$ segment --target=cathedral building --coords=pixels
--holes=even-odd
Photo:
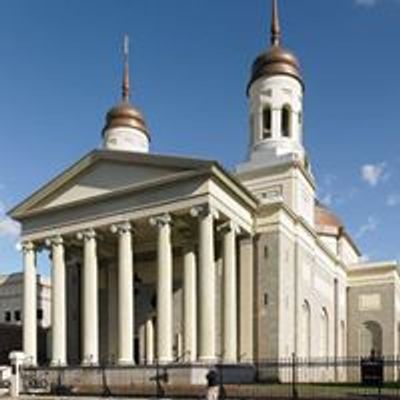
[[[217,162],[154,154],[150,150],[151,135],[143,115],[130,101],[129,69],[126,49],[121,102],[108,112],[102,134],[103,146],[90,152],[12,210],[9,215],[21,223],[24,270],[24,351],[31,365],[37,366],[36,251],[46,250],[51,253],[52,301],[52,366],[88,367],[100,364],[124,366],[179,365],[207,365],[218,362],[233,366],[254,366],[259,361],[292,357],[337,359],[341,357],[368,355],[373,349],[377,354],[400,355],[400,285],[398,265],[394,262],[364,264],[360,251],[340,219],[316,199],[316,183],[303,141],[303,106],[305,83],[297,57],[283,46],[277,3],[273,0],[271,46],[254,60],[248,86],[250,123],[247,159],[230,173]]]

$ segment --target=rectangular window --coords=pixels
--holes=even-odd
[[[38,309],[37,312],[37,318],[39,321],[43,320],[43,309]]]
[[[16,310],[15,312],[14,310],[14,317],[15,321],[19,322],[20,320],[21,322],[21,314],[20,310]]]
[[[268,105],[263,111],[263,136],[262,134],[263,139],[268,139],[272,137],[272,111],[271,109]]]
[[[11,311],[6,311],[5,313],[4,320],[5,318],[5,322],[11,322]]]

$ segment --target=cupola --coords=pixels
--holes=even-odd
[[[256,59],[253,64],[251,76],[248,88],[250,88],[253,83],[260,78],[266,78],[279,75],[285,75],[290,76],[298,80],[303,85],[304,85],[301,73],[299,61],[291,51],[282,47],[281,40],[281,32],[277,0],[273,0],[273,4],[271,30],[271,47],[266,51],[260,54]]]
[[[280,164],[290,161],[298,161],[306,165],[307,159],[303,145],[303,105],[304,83],[300,70],[299,62],[293,53],[282,46],[281,31],[278,6],[278,0],[272,0],[272,13],[270,33],[270,48],[257,57],[252,66],[250,80],[247,88],[250,110],[250,136],[249,159],[251,166]]]
[[[145,153],[149,152],[150,135],[144,118],[141,112],[131,104],[130,99],[129,55],[129,49],[128,36],[124,37],[124,63],[122,89],[122,95],[121,102],[112,108],[107,113],[105,126],[103,129],[103,145],[105,149],[112,150],[128,151]]]

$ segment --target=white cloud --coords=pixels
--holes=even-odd
[[[375,6],[378,2],[378,0],[355,0],[356,4],[360,6],[369,7],[371,7]]]
[[[371,261],[371,256],[369,254],[365,254],[360,257],[360,262],[363,263],[369,263],[367,262]]]
[[[366,234],[374,232],[377,229],[379,221],[373,216],[369,216],[366,223],[360,227],[356,235],[356,238],[359,239],[365,236]]]
[[[8,237],[15,238],[19,236],[20,234],[20,226],[19,224],[8,217],[4,217],[0,218],[0,237]]]
[[[372,8],[383,3],[383,0],[354,0],[356,5],[366,8]],[[399,3],[399,0],[392,0],[392,2],[397,3]]]
[[[387,206],[391,207],[395,207],[400,205],[400,194],[392,194],[387,197],[387,201],[386,202]]]
[[[387,169],[387,163],[380,163],[378,164],[366,164],[361,167],[361,173],[362,179],[372,187],[377,186],[380,182],[389,180],[390,175]]]
[[[323,204],[329,207],[334,206],[342,206],[346,203],[352,200],[359,192],[357,188],[353,187],[348,189],[344,189],[340,184],[338,177],[336,175],[328,173],[322,176],[320,180],[322,185],[319,186],[318,197]]]
[[[0,238],[3,237],[17,238],[20,234],[20,225],[7,216],[5,215],[6,209],[5,205],[1,200],[0,203]]]

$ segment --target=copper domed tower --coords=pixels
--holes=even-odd
[[[277,0],[273,0],[271,30],[271,46],[269,50],[260,54],[254,62],[248,89],[249,89],[256,80],[263,77],[269,77],[279,75],[288,75],[298,80],[303,86],[304,84],[300,69],[300,65],[295,55],[290,51],[282,47],[281,42],[281,30],[280,26],[278,4]]]
[[[130,101],[130,93],[129,62],[128,57],[129,53],[128,38],[126,35],[124,41],[124,67],[122,87],[122,98],[120,103],[109,110],[106,116],[106,123],[103,129],[103,138],[104,148],[111,150],[129,151],[136,152],[149,152],[149,147],[150,137],[145,120],[142,114],[137,108],[133,107]]]
[[[281,30],[278,7],[278,0],[271,0],[272,4],[271,33],[271,44],[270,48],[257,57],[253,64],[249,83],[247,89],[247,94],[249,98],[250,118],[250,144],[247,162],[240,169],[256,169],[261,166],[283,164],[294,161],[298,161],[304,165],[307,165],[307,158],[303,144],[303,106],[304,84],[300,70],[300,65],[295,55],[290,51],[283,48],[281,38]]]

